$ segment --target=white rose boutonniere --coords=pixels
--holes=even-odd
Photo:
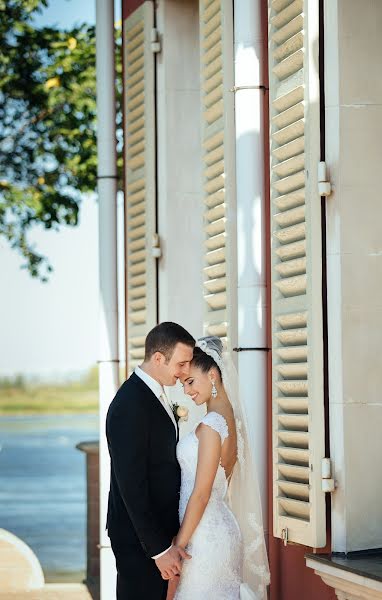
[[[175,404],[172,404],[172,409],[175,419],[177,423],[180,421],[184,421],[184,422],[188,420],[189,411],[187,407],[176,404],[178,403],[173,403]]]

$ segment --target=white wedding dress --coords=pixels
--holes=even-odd
[[[241,533],[236,519],[226,502],[228,484],[223,466],[219,465],[213,485],[210,499],[201,520],[190,541],[187,550],[193,557],[189,560],[185,560],[178,588],[174,600],[239,600],[243,555]],[[190,496],[194,487],[198,458],[198,439],[195,433],[196,426],[193,431],[181,439],[177,446],[177,456],[181,469],[181,481],[179,515],[182,522]],[[220,434],[222,444],[229,434],[226,420],[223,416],[215,412],[210,412],[200,421],[209,426]]]

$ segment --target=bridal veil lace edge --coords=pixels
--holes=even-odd
[[[239,524],[241,530],[244,550],[242,596],[250,598],[250,592],[255,600],[267,600],[267,587],[270,582],[270,574],[264,534],[261,503],[258,478],[253,454],[250,443],[248,429],[248,420],[246,408],[240,397],[238,377],[237,372],[229,352],[224,352],[220,338],[211,336],[198,339],[196,345],[213,359],[220,369],[224,387],[233,409],[236,423],[238,454],[238,458],[230,481],[228,498],[229,504]]]

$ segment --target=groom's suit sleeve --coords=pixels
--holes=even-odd
[[[148,423],[148,415],[141,397],[124,397],[109,417],[107,423],[107,434],[110,453],[120,493],[122,497],[130,519],[145,553],[150,558],[168,549],[171,541],[161,528],[157,518],[153,513],[150,501],[148,483],[149,428]]]

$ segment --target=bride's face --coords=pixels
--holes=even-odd
[[[212,381],[215,380],[213,370],[207,373],[196,367],[191,364],[189,376],[182,380],[185,394],[190,396],[194,403],[198,406],[208,402],[211,397],[212,387]]]

